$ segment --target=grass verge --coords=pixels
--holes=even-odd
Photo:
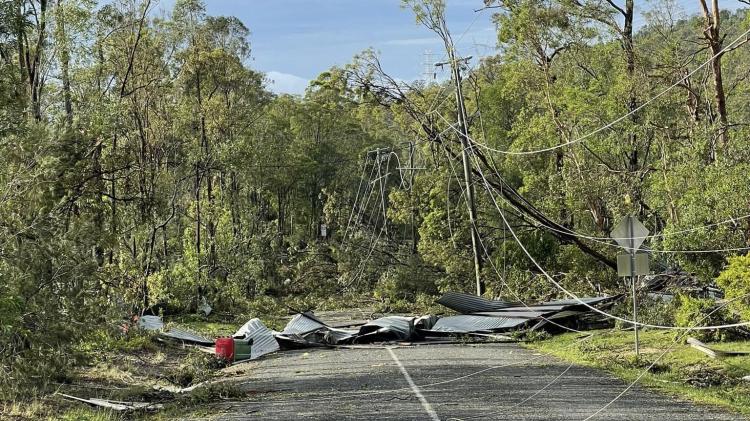
[[[750,356],[741,356],[722,359],[712,359],[703,353],[690,347],[683,340],[675,342],[675,333],[662,331],[640,331],[640,344],[641,357],[636,361],[633,348],[633,331],[614,331],[598,332],[588,340],[576,343],[582,335],[574,333],[558,335],[545,340],[527,343],[526,347],[550,354],[567,361],[606,371],[628,382],[634,381],[645,369],[649,371],[638,381],[641,385],[670,395],[703,404],[715,405],[750,417],[750,382],[741,379],[750,374]],[[708,344],[718,349],[738,351],[750,351],[750,341]],[[671,350],[660,358],[661,354],[672,346]],[[647,368],[655,361],[657,361],[651,369]]]

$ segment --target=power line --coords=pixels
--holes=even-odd
[[[352,204],[352,209],[350,213],[345,231],[342,240],[345,241],[347,237],[349,228],[352,220],[352,218],[355,212],[357,203],[359,198],[361,189],[364,182],[364,177],[366,170],[366,166],[363,162],[362,173],[360,177],[360,181],[353,205]]]
[[[513,151],[496,149],[482,143],[472,140],[477,146],[490,151],[506,155],[530,155],[552,151],[574,144],[581,142],[621,122],[630,116],[646,107],[664,95],[710,63],[717,57],[723,54],[750,33],[750,28],[720,51],[703,63],[671,85],[637,107],[618,118],[592,131],[585,135],[558,145],[540,149],[528,151]]]
[[[575,294],[568,290],[552,278],[546,270],[541,266],[524,245],[506,218],[505,213],[499,206],[495,198],[492,187],[482,172],[481,166],[477,166],[478,171],[494,205],[498,211],[504,223],[519,246],[526,255],[531,261],[550,282],[561,291],[572,298],[580,304],[595,312],[616,320],[630,324],[639,327],[647,327],[664,330],[710,330],[735,327],[749,326],[750,322],[735,323],[722,325],[697,327],[692,329],[686,327],[658,325],[638,322],[611,314],[597,308],[585,302]]]
[[[664,351],[629,384],[616,396],[609,402],[601,408],[583,420],[587,421],[595,417],[623,396],[647,373],[651,371],[654,366],[678,343],[692,330],[697,330],[697,326],[712,315],[734,301],[748,297],[750,294],[746,294],[723,303],[703,317],[692,326],[675,338],[668,348]]]
[[[387,216],[385,211],[384,194],[382,179],[380,176],[380,169],[381,163],[379,149],[376,151],[378,152],[376,160],[378,176],[381,181],[381,187],[380,189],[381,199],[383,203],[383,224],[378,234],[370,244],[368,253],[359,263],[354,275],[348,284],[351,285],[358,281],[361,277],[365,270],[365,266],[370,259],[384,231],[387,232],[386,228],[388,223]],[[390,161],[393,156],[391,152],[388,156],[386,163],[386,167],[390,166]],[[380,218],[380,214],[379,214],[375,221],[375,227]],[[387,184],[387,180],[390,173],[388,173],[384,176]],[[374,187],[374,179],[372,184]]]
[[[428,115],[432,113],[435,110],[451,96],[447,95],[439,104],[437,102],[441,94],[442,94],[446,87],[452,85],[448,83],[443,83],[440,89],[436,95],[434,100],[432,104],[429,108],[427,114]],[[478,11],[477,10],[474,18],[457,40],[453,45],[460,43],[464,37],[468,34],[470,30],[477,21],[485,9],[483,9]],[[439,61],[443,61],[447,59],[450,54],[447,50]]]
[[[373,190],[372,186],[373,186],[372,182],[371,182],[375,169],[374,165],[371,170],[365,190],[367,192],[365,201],[363,205],[361,205],[357,213],[357,217],[355,220],[355,224],[359,226],[362,220],[363,214],[369,203],[370,199],[372,195]]]
[[[735,224],[740,221],[750,218],[750,214],[746,214],[738,217],[734,217],[715,223],[676,231],[664,232],[657,234],[633,237],[633,239],[641,239],[645,240],[657,238],[663,238],[701,230],[731,223]],[[591,236],[579,233],[570,229],[566,229],[562,230],[540,222],[536,222],[534,226],[544,228],[548,230],[567,235],[596,242],[611,247],[622,249],[629,249],[611,242],[614,240],[623,239],[623,238]],[[704,250],[665,250],[643,249],[646,251],[659,254],[702,254],[726,252],[750,250],[750,247],[738,247],[731,248]],[[460,135],[461,134],[454,125],[438,112],[438,115],[446,124]],[[499,174],[497,168],[493,168],[494,174]]]
[[[517,408],[540,394],[551,386],[561,378],[576,364],[573,360],[564,370],[544,386],[531,395],[519,402],[509,407],[501,407],[500,410],[492,412],[484,412],[478,415],[468,416],[461,418],[448,418],[447,421],[464,421],[468,419],[475,419],[479,418],[484,419],[488,419],[489,416],[502,414],[507,416],[507,409]],[[584,338],[585,341],[593,337],[593,335]]]
[[[531,310],[530,306],[513,290],[511,288],[507,283],[504,276],[501,276],[489,253],[488,249],[479,235],[478,236],[478,240],[483,250],[485,255],[489,261],[491,266],[496,274],[510,294],[514,296],[516,300],[522,304],[526,309]],[[541,319],[553,325],[572,332],[584,333],[578,330],[564,326],[542,316]],[[445,151],[449,164],[454,176],[459,183],[459,186],[463,192],[465,189],[461,186],[461,182],[453,164],[453,162],[448,155],[447,151]],[[473,221],[474,227],[478,232],[478,228]]]
[[[526,359],[522,359],[509,363],[487,367],[468,374],[437,382],[417,385],[418,388],[423,389],[430,388],[447,384],[453,383],[480,375],[497,369],[510,367],[521,364],[526,364],[551,356],[550,355],[537,355],[532,358]],[[404,387],[396,389],[369,391],[340,391],[334,395],[332,394],[323,397],[306,399],[306,401],[328,401],[342,398],[343,397],[354,397],[371,396],[396,393],[394,392],[410,391],[412,387]],[[564,347],[563,350],[566,350],[596,335],[591,334],[579,339]],[[387,347],[373,347],[377,349],[387,349]],[[287,403],[286,400],[280,403]],[[265,403],[271,403],[269,400]]]

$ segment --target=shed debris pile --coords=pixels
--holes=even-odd
[[[437,301],[442,305],[463,314],[440,318],[430,332],[435,333],[458,333],[462,334],[481,333],[495,333],[524,328],[534,330],[546,326],[552,330],[569,328],[582,329],[601,322],[600,318],[589,306],[602,309],[611,306],[619,296],[581,298],[580,300],[557,300],[528,305],[516,302],[510,302],[495,300],[488,300],[481,297],[458,293],[447,293]]]
[[[660,299],[664,301],[671,301],[679,292],[700,298],[717,299],[724,299],[724,293],[715,283],[705,284],[696,274],[687,272],[680,269],[668,269],[661,273],[645,276],[643,282],[642,288],[646,290],[651,297]]]
[[[521,303],[492,300],[461,293],[447,293],[436,302],[461,314],[449,316],[426,315],[421,317],[403,316],[385,316],[362,324],[356,328],[343,328],[333,327],[318,318],[311,312],[304,312],[294,315],[281,332],[269,330],[257,317],[251,320],[237,330],[233,338],[251,340],[252,345],[250,359],[256,359],[264,355],[281,350],[315,347],[347,346],[378,342],[424,341],[451,335],[480,335],[495,334],[524,329],[534,330],[543,327],[552,331],[568,328],[581,329],[596,323],[598,315],[589,306],[603,309],[612,305],[619,296],[584,298],[580,300],[559,300],[527,305]],[[199,345],[212,344],[212,340],[175,327],[160,334],[165,337]],[[163,330],[164,326],[160,319],[153,316],[144,316],[141,323],[142,328],[153,330]]]

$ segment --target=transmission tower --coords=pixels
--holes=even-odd
[[[423,74],[423,80],[426,84],[430,84],[436,82],[436,75],[434,55],[430,49],[424,51],[424,58],[423,67],[424,65]]]

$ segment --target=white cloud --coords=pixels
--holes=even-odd
[[[303,95],[310,81],[301,77],[291,74],[275,71],[271,71],[266,73],[267,78],[269,82],[269,88],[272,92],[282,94],[280,93]]]

